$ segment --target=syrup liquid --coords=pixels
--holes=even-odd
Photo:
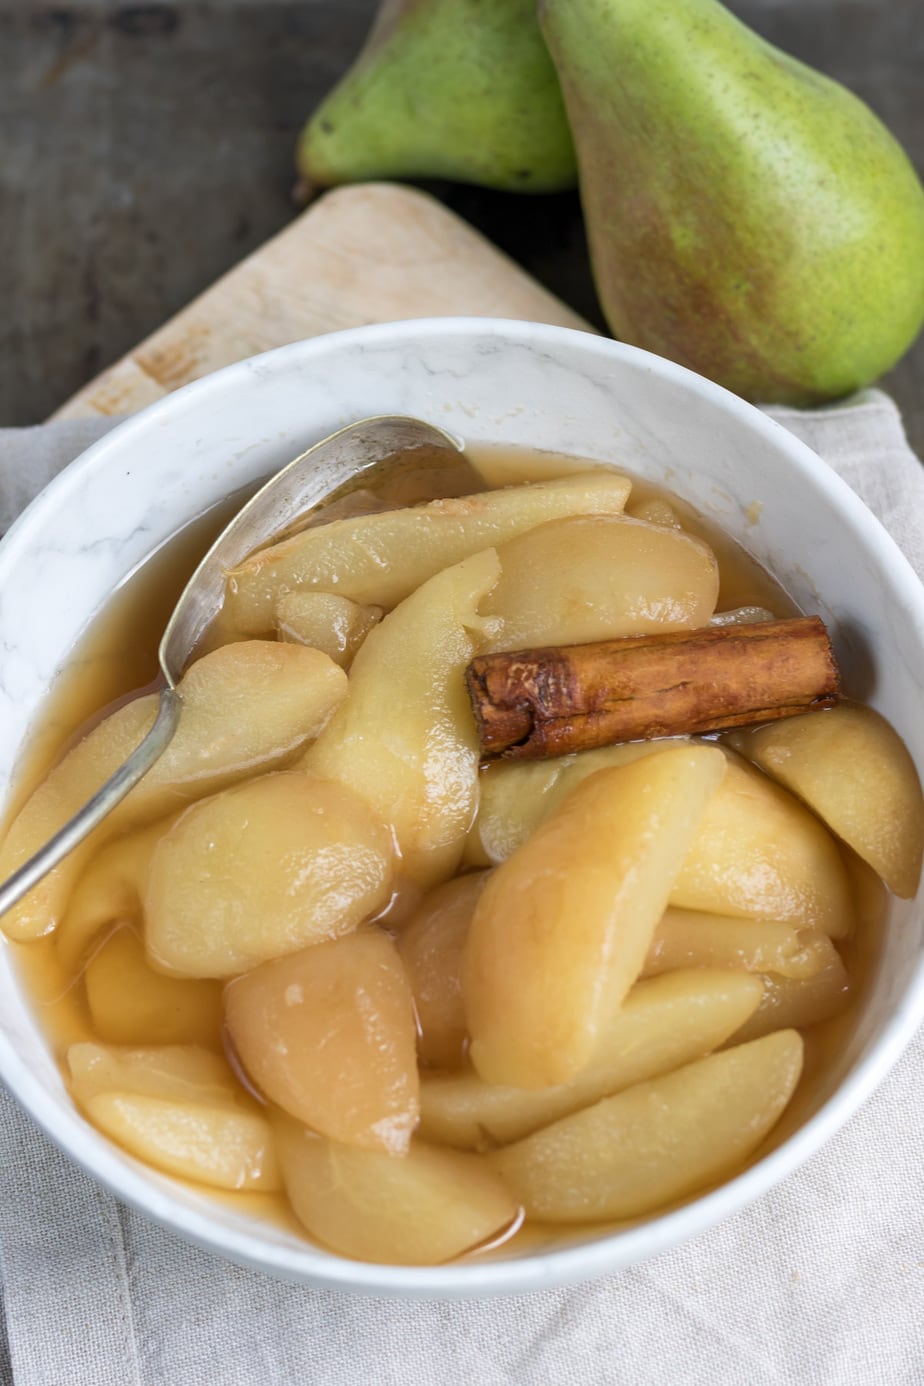
[[[118,705],[160,686],[157,646],[178,597],[206,549],[248,496],[249,491],[236,494],[187,525],[125,579],[104,610],[92,621],[51,691],[20,766],[11,806],[14,811],[69,748]],[[849,1040],[869,977],[874,971],[885,894],[868,869],[847,853],[856,889],[859,922],[853,934],[840,949],[852,981],[852,1000],[845,1014],[803,1032],[806,1043],[805,1068],[798,1090],[770,1138],[749,1164],[785,1139],[839,1081],[840,1058]],[[7,942],[51,1048],[64,1070],[67,1048],[76,1041],[98,1040],[87,1003],[83,974],[88,959],[65,968],[52,935],[26,944]],[[686,530],[708,542],[720,565],[719,611],[759,605],[782,617],[800,614],[786,592],[740,546],[675,495],[635,479],[627,513],[655,504],[669,504]],[[588,462],[551,453],[483,446],[470,447],[467,453],[489,487],[542,480],[589,469]],[[614,1224],[575,1227],[520,1224],[471,1256],[494,1258],[577,1243],[613,1230]],[[196,1185],[198,1190],[228,1206],[305,1238],[283,1194],[225,1193]],[[399,490],[375,496],[358,492],[353,509],[385,509],[442,494],[435,486],[428,496],[426,480],[409,496],[406,476],[401,477]],[[228,1051],[222,1027],[217,1024],[208,1046],[219,1052]]]

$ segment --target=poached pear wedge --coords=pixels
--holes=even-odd
[[[316,187],[380,178],[446,178],[509,191],[554,191],[575,186],[577,179],[574,151],[556,75],[535,20],[535,0],[383,0],[364,48],[346,75],[309,120],[300,137],[296,159],[302,175]]]
[[[616,337],[680,362],[749,399],[806,404],[841,396],[875,379],[905,353],[924,321],[924,191],[901,147],[867,107],[844,88],[767,44],[714,0],[540,0],[540,24],[559,74],[578,155],[581,191],[598,291],[609,324]]]

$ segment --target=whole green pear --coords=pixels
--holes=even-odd
[[[383,0],[371,33],[355,63],[311,118],[301,134],[297,152],[298,168],[312,185],[326,186],[375,178],[447,178],[512,191],[552,191],[575,186],[577,176],[574,150],[555,71],[536,23],[535,0]]]
[[[714,0],[540,0],[540,23],[560,77],[578,153],[581,192],[599,297],[614,335],[688,366],[749,399],[806,404],[838,397],[875,379],[905,353],[924,321],[924,191],[903,150],[870,110],[847,90],[764,42]]]

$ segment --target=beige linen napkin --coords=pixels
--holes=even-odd
[[[294,1287],[227,1264],[187,1245],[116,1202],[53,1147],[8,1097],[0,1091],[0,1257],[8,1349],[0,1348],[0,1381],[23,1386],[374,1386],[597,1386],[922,1386],[924,1373],[924,1036],[921,1032],[881,1089],[819,1155],[759,1202],[697,1239],[621,1274],[558,1292],[473,1303],[389,1302]],[[812,414],[780,409],[771,412],[839,471],[890,529],[920,573],[924,570],[924,473],[906,444],[897,410],[884,395],[870,390],[849,403]],[[102,428],[86,422],[0,433],[0,529],[51,476]]]

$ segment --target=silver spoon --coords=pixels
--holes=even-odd
[[[326,502],[393,477],[400,458],[404,475],[399,489],[401,505],[439,496],[459,496],[482,488],[484,483],[464,456],[462,442],[445,431],[407,416],[374,416],[344,427],[305,451],[271,477],[241,509],[208,550],[180,596],[161,639],[157,656],[165,682],[154,724],[131,755],[100,789],[49,841],[0,886],[0,916],[9,910],[71,851],[111,812],[159,758],[175,733],[183,703],[176,686],[205,632],[222,607],[226,572],[292,524],[293,519]]]

